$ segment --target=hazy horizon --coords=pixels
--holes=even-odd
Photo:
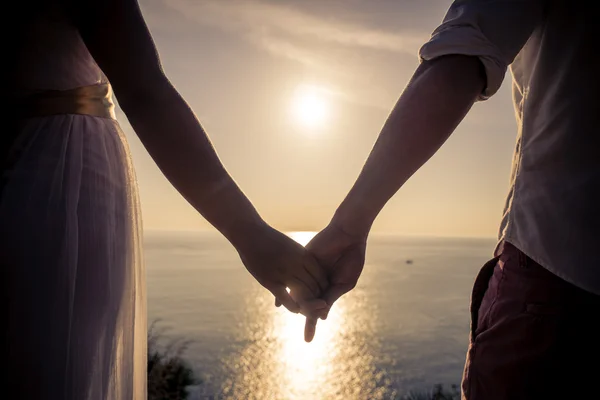
[[[498,240],[497,236],[493,235],[483,236],[455,235],[450,235],[420,234],[410,234],[399,232],[389,232],[378,230],[370,232],[370,236],[386,237],[385,236],[400,238],[429,239],[463,239],[467,240],[471,239],[476,240]],[[215,228],[209,226],[201,228],[175,229],[163,228],[144,228],[144,234],[164,234],[168,233],[195,234],[208,234],[221,235]],[[280,231],[295,239],[294,234],[303,234],[311,236],[311,237],[317,234],[319,230],[304,231],[300,230],[282,230]]]
[[[225,166],[265,219],[276,228],[285,231],[317,231],[325,226],[356,178],[387,116],[418,63],[417,51],[443,18],[450,1],[338,0],[327,1],[215,0],[141,0],[141,7],[153,35],[167,75],[199,117]],[[510,79],[508,75],[500,92],[489,101],[478,103],[439,153],[407,183],[385,208],[374,225],[373,232],[409,235],[448,237],[496,237],[506,193],[516,129],[511,101]],[[150,230],[210,230],[209,226],[168,183],[151,160],[119,109],[118,116],[129,139],[140,187],[144,226]]]

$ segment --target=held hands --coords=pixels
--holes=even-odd
[[[308,252],[305,248],[284,234],[265,224],[246,236],[244,246],[237,246],[237,250],[244,265],[257,281],[274,295],[276,299],[276,304],[285,306],[289,311],[313,317],[323,316],[327,306],[325,300],[319,298],[328,285],[326,272]],[[291,289],[289,294],[287,288]]]
[[[238,251],[245,266],[258,282],[274,295],[276,307],[282,305],[294,313],[301,313],[306,316],[305,339],[309,343],[314,337],[318,318],[325,319],[332,305],[343,295],[355,287],[364,266],[367,234],[351,235],[334,224],[330,224],[313,238],[305,248],[287,236],[266,225],[248,239],[248,245]]]
[[[315,236],[306,247],[326,273],[328,278],[328,285],[320,296],[326,303],[326,308],[322,309],[323,303],[305,303],[307,309],[302,312],[307,318],[305,328],[305,339],[308,343],[314,338],[318,318],[326,319],[329,311],[333,304],[343,295],[355,287],[363,268],[365,259],[367,232],[363,234],[349,234],[339,227],[332,223]],[[314,308],[316,305],[319,309]]]

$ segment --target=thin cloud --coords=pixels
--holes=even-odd
[[[270,53],[296,61],[304,65],[318,69],[324,69],[323,63],[319,61],[313,52],[301,46],[296,45],[290,41],[272,36],[267,34],[254,34],[247,37],[253,43],[262,48]]]
[[[324,42],[336,43],[341,45],[354,46],[378,50],[413,54],[427,36],[422,33],[408,33],[388,32],[345,22],[316,16],[281,4],[273,4],[258,0],[217,0],[209,1],[169,0],[166,5],[178,11],[187,17],[201,23],[216,26],[223,29],[247,31],[253,37],[275,33],[314,39]]]
[[[352,89],[343,91],[334,90],[335,96],[346,101],[388,111],[394,99],[390,99],[383,88],[373,87],[372,83],[357,79],[357,68],[348,68],[347,61],[336,52],[336,49],[350,55],[359,49],[377,51],[390,55],[409,55],[416,58],[418,48],[430,35],[424,32],[412,32],[406,33],[385,31],[312,14],[279,3],[275,4],[260,0],[164,0],[163,5],[195,23],[224,31],[238,34],[253,45],[276,56],[292,60],[308,67],[323,77],[330,77],[329,82],[344,80],[352,83]]]

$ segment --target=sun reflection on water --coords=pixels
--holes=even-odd
[[[325,389],[332,381],[331,377],[338,351],[340,330],[343,325],[342,320],[344,312],[341,306],[331,311],[327,321],[320,321],[317,327],[317,335],[311,343],[304,342],[303,338],[304,324],[305,320],[302,316],[289,313],[278,313],[275,319],[276,328],[275,333],[280,343],[277,358],[282,377],[280,389],[284,399],[303,399],[310,398],[312,394],[320,391],[329,392],[331,388]]]
[[[281,372],[283,377],[281,391],[285,398],[307,398],[319,388],[323,389],[323,386],[330,382],[330,375],[337,350],[337,343],[335,339],[339,334],[343,313],[343,308],[337,307],[331,311],[327,321],[320,321],[317,326],[317,335],[311,343],[304,342],[303,337],[305,319],[302,315],[297,315],[286,312],[276,314],[275,322],[275,334],[280,341],[279,362]],[[290,232],[289,236],[304,246],[315,236],[316,232]]]

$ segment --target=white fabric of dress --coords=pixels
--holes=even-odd
[[[135,176],[125,136],[114,118],[77,114],[60,114],[27,118],[20,124],[10,152],[11,163],[3,170],[0,204],[0,261],[4,276],[6,335],[8,346],[5,377],[11,386],[19,391],[14,398],[76,400],[125,400],[146,398],[147,334],[145,279],[141,248],[142,244],[140,210]],[[51,91],[63,91],[93,85],[107,85],[108,81],[88,51],[79,34],[58,7],[36,17],[25,41],[27,48],[19,62],[21,74],[17,81],[18,97]]]

